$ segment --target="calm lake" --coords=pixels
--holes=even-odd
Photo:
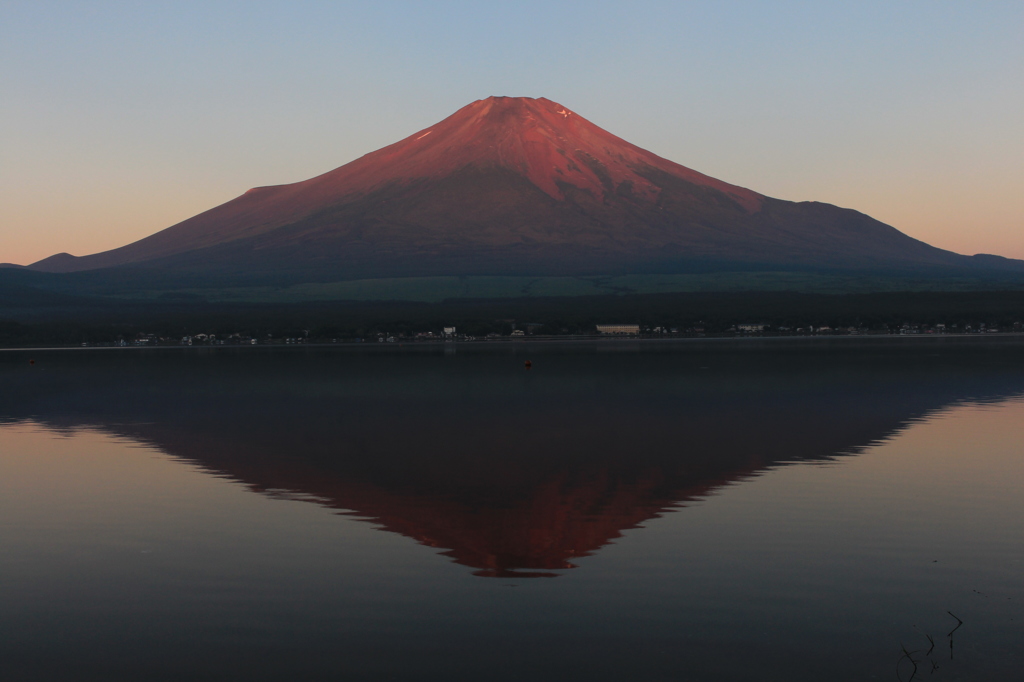
[[[0,353],[0,678],[7,680],[851,680],[1018,680],[1024,667],[1024,340],[939,338],[797,341],[335,348],[12,351]]]

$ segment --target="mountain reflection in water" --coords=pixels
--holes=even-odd
[[[829,460],[888,438],[914,420],[959,400],[998,400],[1024,390],[1024,371],[992,361],[994,355],[1019,352],[1013,347],[962,348],[936,345],[877,353],[867,348],[683,353],[639,352],[602,355],[589,351],[528,348],[534,369],[523,372],[524,349],[479,351],[460,347],[457,353],[411,351],[275,350],[44,354],[31,367],[18,355],[3,359],[0,421],[34,420],[58,430],[88,427],[142,442],[266,494],[312,501],[368,521],[432,547],[481,576],[551,576],[654,517],[778,464]]]

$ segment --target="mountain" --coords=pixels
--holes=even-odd
[[[38,271],[69,272],[123,266],[180,273],[211,273],[245,282],[267,276],[290,281],[326,281],[367,278],[452,275],[599,275],[633,273],[674,273],[728,269],[906,269],[925,268],[1020,269],[1024,263],[1005,259],[968,257],[931,247],[861,213],[821,203],[782,201],[706,176],[626,142],[556,102],[541,98],[492,97],[471,103],[439,123],[318,177],[293,184],[255,188],[235,199],[125,247],[84,257],[58,254],[29,266]]]

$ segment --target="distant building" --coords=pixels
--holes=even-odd
[[[598,324],[596,326],[598,333],[610,335],[638,335],[640,332],[640,326],[637,324]]]

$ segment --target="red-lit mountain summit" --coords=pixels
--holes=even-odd
[[[561,104],[542,98],[491,97],[471,103],[439,123],[318,177],[294,184],[256,188],[231,201],[127,246],[82,258],[61,254],[32,265],[32,269],[61,272],[127,266],[249,279],[268,276],[291,281],[439,275],[589,275],[741,268],[772,269],[804,268],[881,269],[979,265],[974,259],[931,247],[861,213],[821,203],[781,201],[723,182],[662,158],[616,137]]]

